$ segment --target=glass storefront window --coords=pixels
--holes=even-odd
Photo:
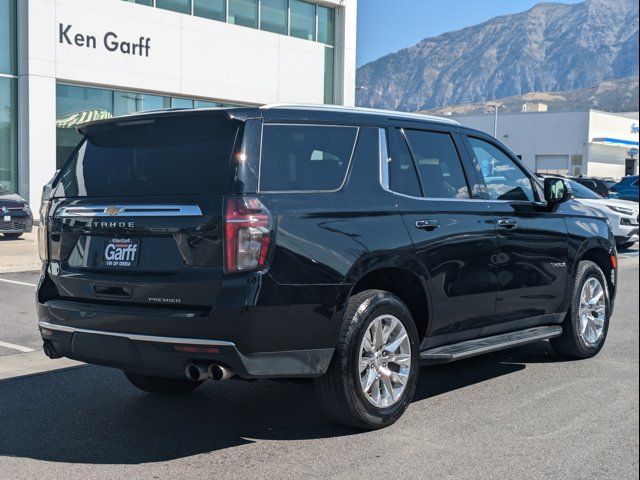
[[[324,104],[333,104],[335,100],[334,96],[334,48],[326,46],[325,48],[324,91]]]
[[[161,96],[140,93],[120,91],[114,91],[114,116],[119,116],[139,112],[154,110],[160,110],[170,108],[171,104],[170,98]]]
[[[324,43],[330,45],[334,45],[335,39],[335,11],[334,9],[322,6],[318,6],[318,42]]]
[[[214,102],[201,100],[195,100],[194,103],[194,108],[209,108],[220,107],[224,104],[218,102]]]
[[[226,0],[194,0],[194,15],[210,19],[222,21],[226,21]]]
[[[257,28],[258,24],[258,0],[229,0],[228,22],[234,24],[253,28]]]
[[[78,143],[81,137],[75,129],[79,124],[94,120],[109,118],[113,117],[113,91],[103,89],[57,84],[56,117],[56,138],[57,144],[56,159],[57,169],[61,167]]]
[[[0,77],[0,184],[6,189],[13,192],[17,192],[17,79]]]
[[[261,24],[260,28],[263,30],[286,35],[288,30],[287,20],[288,14],[288,0],[262,0],[261,5]]]
[[[193,108],[193,100],[191,99],[176,97],[172,98],[171,99],[171,108],[182,108],[189,109]]]
[[[134,3],[149,6],[153,6],[153,0],[123,0],[130,3]]]
[[[169,10],[180,13],[187,14],[191,14],[191,0],[156,0],[156,7],[163,9]]]
[[[290,35],[296,37],[308,40],[315,40],[316,24],[316,5],[311,3],[305,2],[301,0],[291,0],[290,6],[291,12],[291,18]]]
[[[16,44],[17,37],[16,32],[16,0],[0,0],[0,73],[9,74],[13,75],[17,73]]]

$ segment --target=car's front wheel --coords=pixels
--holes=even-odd
[[[177,395],[191,392],[200,386],[204,382],[200,381],[193,381],[186,379],[150,376],[135,374],[124,372],[126,377],[133,385],[142,390],[149,393],[165,395]]]
[[[579,265],[575,280],[571,308],[564,321],[562,335],[550,341],[555,351],[569,358],[582,359],[593,357],[602,349],[608,332],[610,316],[610,305],[608,285],[604,274],[598,265],[590,261],[582,261]]]
[[[382,290],[367,290],[354,295],[350,300],[345,313],[339,340],[331,363],[326,374],[315,381],[320,403],[327,414],[337,422],[362,429],[378,429],[392,424],[404,413],[414,394],[419,374],[419,337],[414,321],[406,305],[396,296]]]

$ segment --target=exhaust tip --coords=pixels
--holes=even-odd
[[[192,381],[202,381],[208,378],[208,374],[206,368],[200,365],[195,364],[191,363],[193,364],[188,364],[185,368],[185,374],[187,378]]]
[[[43,345],[43,350],[46,356],[51,359],[57,359],[62,357],[62,355],[57,352],[56,351],[53,345],[49,342],[44,342]]]
[[[211,364],[208,369],[209,375],[213,380],[217,381],[221,381],[229,379],[233,376],[233,372],[227,368],[221,365],[217,364]]]

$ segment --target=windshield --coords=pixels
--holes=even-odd
[[[574,197],[580,199],[602,199],[603,197],[588,188],[577,182],[572,180],[567,180],[571,188]]]
[[[79,148],[64,166],[54,196],[59,197],[73,197],[159,195],[179,195],[221,193],[229,164],[239,123],[222,116],[204,115],[162,117],[120,125],[116,124],[98,125],[89,129],[88,134]]]

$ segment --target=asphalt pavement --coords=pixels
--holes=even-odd
[[[310,387],[266,381],[246,382],[232,380],[217,384],[209,382],[192,395],[174,398],[159,398],[137,391],[118,370],[86,365],[34,374],[27,370],[0,381],[0,479],[197,478],[233,479],[368,478],[519,478],[638,478],[638,347],[638,249],[621,254],[618,299],[607,342],[599,357],[583,361],[563,361],[543,342],[447,365],[423,368],[415,400],[397,424],[382,431],[364,433],[332,425],[324,419]],[[0,369],[7,360],[19,365],[23,359],[41,355],[34,308],[34,287],[38,272],[0,274],[0,343]],[[29,353],[6,345],[35,350]],[[60,361],[44,359],[47,366]]]

